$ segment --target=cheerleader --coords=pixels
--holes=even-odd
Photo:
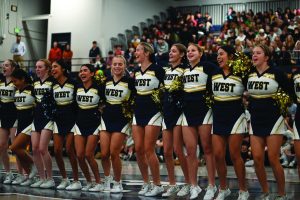
[[[136,61],[141,65],[135,74],[135,87],[137,91],[135,102],[132,131],[138,163],[144,183],[141,189],[138,193],[140,195],[151,196],[155,196],[163,192],[164,190],[160,182],[159,162],[155,152],[155,144],[161,129],[162,117],[159,107],[152,98],[152,93],[162,85],[165,72],[162,68],[154,64],[155,57],[154,56],[154,49],[150,44],[141,42],[137,47],[135,55],[136,57]],[[149,165],[153,180],[153,186],[150,185],[148,171],[148,167]]]
[[[2,64],[3,78],[0,83],[0,99],[1,103],[0,114],[1,118],[0,125],[0,156],[2,156],[2,161],[6,172],[3,184],[11,184],[14,178],[13,174],[11,172],[9,161],[8,151],[9,137],[13,141],[14,139],[17,125],[16,112],[16,108],[14,104],[14,97],[16,88],[12,82],[11,77],[12,72],[17,68],[17,64],[13,61],[8,59]],[[18,164],[18,171],[22,171]]]
[[[183,116],[182,123],[183,139],[187,152],[187,160],[190,160],[187,164],[189,173],[189,179],[191,184],[190,193],[190,199],[195,199],[202,190],[198,185],[197,181],[198,159],[196,154],[198,141],[198,135],[200,136],[201,144],[203,148],[206,161],[206,166],[208,174],[208,185],[204,199],[212,199],[217,189],[215,185],[215,168],[212,147],[211,131],[212,117],[211,109],[208,108],[205,102],[205,98],[207,79],[216,68],[217,67],[209,63],[200,62],[203,53],[202,48],[195,44],[190,43],[187,50],[187,57],[191,67],[184,69],[183,80],[184,84],[183,107]]]
[[[174,84],[178,77],[182,77],[184,69],[185,69],[187,64],[183,63],[186,58],[186,47],[181,44],[174,44],[170,50],[169,57],[170,67],[166,69],[166,73],[164,78],[164,82],[166,90],[164,94],[163,107],[163,113],[164,117],[163,122],[163,139],[164,155],[166,166],[168,172],[169,184],[170,184],[168,190],[161,195],[164,197],[168,197],[174,194],[178,194],[178,196],[184,196],[189,194],[189,180],[187,166],[187,161],[184,154],[183,149],[183,138],[181,129],[182,117],[182,113],[181,104],[182,92],[180,88],[174,91],[170,91],[170,87]],[[185,179],[186,185],[183,186],[181,190],[176,184],[175,176],[174,172],[173,149],[178,157]]]
[[[294,87],[295,101],[297,104],[297,109],[294,121],[294,127],[293,125],[294,135],[294,147],[296,155],[297,162],[298,168],[298,172],[299,178],[300,180],[300,136],[299,138],[300,130],[300,69],[299,69],[293,74],[292,78]]]
[[[249,129],[250,137],[251,149],[254,161],[255,171],[263,191],[262,199],[269,199],[269,191],[264,164],[265,146],[267,146],[268,159],[272,168],[277,184],[279,197],[274,198],[277,200],[286,199],[285,190],[285,181],[284,172],[279,160],[280,149],[284,133],[286,128],[284,123],[284,119],[280,112],[279,108],[272,96],[276,94],[277,90],[280,88],[285,91],[289,91],[288,86],[288,81],[287,77],[283,72],[276,68],[268,66],[268,62],[271,56],[270,51],[268,46],[261,44],[257,44],[253,50],[252,61],[255,68],[249,75],[247,85],[247,89],[250,96],[249,101],[249,111],[251,115],[250,130]]]
[[[11,76],[12,81],[16,88],[15,97],[14,96],[15,101],[15,105],[17,110],[17,119],[18,125],[15,138],[10,148],[11,148],[12,152],[16,154],[17,160],[19,160],[20,164],[22,168],[27,173],[24,177],[21,172],[16,179],[11,183],[16,185],[20,184],[22,186],[28,186],[32,183],[32,179],[36,172],[33,167],[33,160],[31,156],[26,149],[30,145],[31,137],[31,132],[33,117],[33,111],[35,104],[34,89],[32,85],[32,81],[29,75],[25,71],[20,69],[15,69]]]
[[[126,118],[123,113],[122,103],[131,97],[135,93],[134,80],[131,78],[125,75],[126,63],[126,59],[122,56],[115,56],[112,61],[112,66],[111,71],[112,77],[107,79],[105,85],[105,89],[103,90],[106,101],[103,111],[101,119],[100,134],[101,156],[101,160],[104,172],[105,177],[104,186],[104,190],[107,190],[113,193],[119,193],[123,191],[123,188],[121,182],[121,174],[122,166],[121,161],[119,156],[124,144],[126,137],[130,134],[131,130],[131,124],[129,124],[129,119]],[[110,172],[111,161],[114,174],[114,183],[112,189],[110,189],[111,176],[109,176]]]
[[[78,168],[74,144],[74,137],[73,130],[75,123],[76,114],[75,97],[75,87],[76,83],[70,78],[66,68],[67,67],[63,60],[53,61],[51,71],[53,76],[56,80],[53,86],[53,95],[56,105],[56,114],[54,120],[53,140],[54,142],[54,152],[57,165],[62,176],[62,181],[57,187],[57,189],[78,190],[82,188],[81,184],[78,180]],[[67,177],[63,157],[63,150],[64,138],[65,140],[66,151],[70,161],[74,182],[73,180],[72,185]]]
[[[228,65],[229,60],[233,59],[236,50],[230,46],[221,46],[218,50],[217,60],[220,68],[215,71],[209,81],[214,98],[214,102],[212,107],[213,117],[213,133],[212,137],[213,151],[220,183],[219,193],[216,199],[219,200],[224,200],[231,192],[226,183],[227,170],[225,158],[226,154],[226,147],[228,142],[230,155],[232,160],[235,172],[237,176],[240,189],[238,200],[247,200],[249,197],[249,193],[247,190],[245,176],[245,166],[241,156],[241,146],[244,135],[247,131],[247,122],[245,112],[242,101],[242,97],[244,90],[245,81],[239,75],[233,75]]]
[[[48,150],[49,143],[52,136],[53,124],[51,117],[46,115],[44,111],[42,99],[46,100],[45,105],[51,100],[47,98],[43,98],[46,93],[50,94],[53,84],[54,79],[50,75],[51,63],[46,59],[41,59],[36,62],[36,74],[38,78],[34,83],[34,87],[36,102],[36,106],[34,110],[34,116],[33,120],[31,138],[33,157],[34,162],[38,171],[39,177],[34,183],[29,186],[36,188],[52,188],[56,185],[52,177],[52,161],[51,156]],[[46,168],[46,174],[44,173]]]
[[[95,74],[94,70],[94,66],[90,64],[85,64],[81,66],[79,73],[79,77],[82,83],[78,87],[76,91],[76,99],[78,106],[77,116],[76,120],[74,133],[75,143],[75,148],[78,161],[81,169],[85,177],[87,182],[86,186],[82,187],[82,191],[90,191],[95,192],[103,190],[103,186],[100,182],[100,176],[99,172],[98,165],[94,157],[94,153],[99,140],[100,113],[99,109],[100,96],[101,92],[99,87],[93,79]],[[89,167],[90,167],[94,175],[96,184],[94,185],[91,178],[89,171]],[[88,162],[89,166],[87,165],[86,161]]]

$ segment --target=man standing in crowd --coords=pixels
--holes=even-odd
[[[100,49],[97,45],[97,43],[98,42],[94,41],[93,40],[92,47],[89,52],[90,63],[93,64],[97,61],[96,60],[97,55],[101,57],[100,58],[102,57]]]
[[[53,43],[53,47],[51,48],[48,56],[48,60],[52,63],[55,61],[62,59],[62,52],[60,48],[59,49],[57,41],[54,41]]]
[[[24,69],[23,60],[24,60],[23,56],[24,56],[26,52],[26,48],[24,42],[21,41],[21,37],[20,35],[16,35],[16,42],[12,44],[11,51],[11,52],[13,55],[13,60],[19,64],[22,69]]]

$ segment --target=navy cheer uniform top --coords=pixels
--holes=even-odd
[[[0,114],[1,120],[0,127],[6,129],[17,127],[17,114],[16,109],[14,103],[14,97],[16,89],[16,88],[12,82],[11,80],[8,84],[6,81],[5,76],[2,81],[0,83],[0,99],[1,103]]]
[[[100,126],[100,119],[101,121],[99,108],[101,91],[100,86],[93,82],[93,83],[90,87],[86,89],[83,85],[84,84],[80,84],[76,90],[76,101],[78,105],[77,118],[76,117],[75,131],[75,135],[89,136],[90,135],[98,135]]]
[[[248,77],[247,89],[250,97],[249,100],[249,110],[251,117],[250,123],[250,128],[249,133],[259,136],[268,136],[272,134],[282,134],[286,131],[286,127],[284,123],[284,119],[276,102],[272,97],[275,95],[279,88],[282,88],[285,92],[289,93],[289,82],[285,73],[274,67],[270,67],[261,74],[255,69],[251,71]]]
[[[27,85],[24,89],[20,90],[16,90],[15,95],[15,104],[17,111],[17,117],[18,125],[16,134],[23,133],[27,135],[31,135],[32,126],[33,118],[33,112],[35,104],[34,87],[31,85]]]
[[[145,71],[142,71],[140,66],[135,74],[135,86],[137,93],[135,100],[134,113],[133,121],[133,125],[144,126],[148,125],[161,126],[162,120],[162,116],[158,106],[153,100],[151,96],[152,92],[156,89],[160,88],[163,83],[165,72],[162,67],[158,66],[152,63]]]
[[[213,63],[206,62],[201,62],[194,66],[195,67],[190,66],[184,70],[183,79],[184,86],[183,103],[183,113],[182,126],[199,126],[203,124],[212,124],[212,114],[211,109],[208,108],[205,101],[205,97],[206,93],[208,76],[211,76],[212,72],[218,68]]]
[[[230,72],[226,77],[222,69],[217,69],[219,70],[214,71],[210,79],[211,83],[211,88],[213,95],[214,102],[212,106],[213,118],[213,133],[220,135],[226,135],[242,133],[247,133],[247,122],[246,118],[245,111],[242,100],[243,93],[245,89],[246,81],[239,76],[234,75]]]
[[[76,111],[77,107],[75,101],[75,95],[76,87],[77,83],[73,80],[71,78],[67,78],[67,79],[62,85],[56,81],[55,82],[53,86],[53,96],[55,101],[56,107],[56,114],[54,120],[54,133],[57,133],[61,135],[65,135],[69,133],[73,133],[74,132],[74,128],[76,117]]]
[[[103,96],[105,100],[105,107],[103,108],[103,112],[101,117],[101,121],[100,130],[106,131],[110,133],[115,132],[120,132],[129,135],[131,131],[131,124],[129,124],[129,119],[125,118],[122,109],[122,103],[130,98],[133,98],[135,91],[134,81],[131,77],[127,76],[123,76],[119,81],[115,82],[113,77],[108,78],[105,83],[103,91]]]

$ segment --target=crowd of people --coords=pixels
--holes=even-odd
[[[49,59],[41,59],[36,62],[36,79],[34,80],[12,60],[8,59],[2,64],[3,78],[0,84],[1,115],[0,140],[1,156],[6,173],[3,183],[42,188],[51,188],[97,192],[108,190],[113,193],[122,193],[122,164],[119,156],[127,139],[132,137],[136,159],[141,173],[143,184],[138,194],[150,197],[160,195],[167,197],[174,195],[196,199],[202,190],[198,184],[198,165],[197,148],[199,139],[203,152],[207,170],[208,184],[203,198],[222,200],[232,194],[227,182],[226,148],[227,148],[238,180],[238,200],[244,200],[249,198],[245,175],[245,160],[249,154],[245,138],[248,137],[255,171],[263,192],[261,199],[270,199],[269,190],[264,163],[266,154],[275,177],[278,193],[276,200],[286,200],[284,172],[279,159],[281,148],[288,123],[282,112],[281,107],[274,98],[279,89],[290,95],[297,106],[291,130],[296,158],[300,161],[300,142],[299,138],[300,116],[300,72],[297,68],[289,78],[276,64],[269,35],[280,30],[279,39],[284,38],[281,48],[291,49],[289,35],[297,38],[298,12],[294,13],[288,10],[282,13],[266,12],[262,14],[240,13],[231,10],[228,14],[228,21],[223,26],[220,36],[212,36],[210,32],[213,25],[208,14],[202,17],[201,13],[197,13],[197,17],[191,14],[184,17],[178,15],[170,20],[165,25],[160,24],[144,31],[141,39],[135,36],[128,51],[124,52],[118,45],[106,60],[102,59],[99,47],[93,42],[90,63],[81,65],[77,79],[70,75],[70,63],[61,57],[51,60],[50,54],[56,56],[60,54],[55,43],[49,54]],[[229,61],[235,61],[237,52],[242,49],[246,53],[251,51],[252,65],[250,71],[244,74],[237,73],[228,65]],[[169,184],[167,190],[161,185],[159,163],[156,151],[157,139],[161,133],[162,137],[164,157],[168,174]],[[52,158],[47,147],[52,137],[54,142],[54,155],[62,178],[60,184],[56,187],[52,173]],[[178,158],[184,177],[185,184],[180,188],[176,183],[173,158],[173,151]],[[12,174],[7,153],[10,138],[10,148],[17,158],[17,177]],[[63,140],[66,140],[65,148],[72,167],[72,183],[67,176],[63,158]],[[101,149],[101,163],[103,168],[104,180],[102,185],[98,165],[94,156],[99,140]],[[84,187],[78,178],[78,164],[86,179]],[[243,41],[233,39],[236,32],[245,33]],[[207,62],[210,51],[217,53],[214,62]],[[286,23],[293,20],[296,24],[291,34]],[[215,172],[219,178],[219,188],[215,185]],[[104,71],[105,79],[99,79]],[[33,151],[31,155],[28,150],[29,145]],[[298,171],[300,179],[300,165],[298,161]],[[158,98],[160,91],[163,98]],[[113,168],[113,176],[109,173]],[[152,178],[150,182],[149,168]],[[258,35],[254,37],[256,30]]]

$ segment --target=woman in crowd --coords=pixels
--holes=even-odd
[[[19,161],[22,168],[26,173],[23,177],[21,170],[19,176],[11,183],[17,185],[19,184],[23,186],[28,186],[32,183],[32,179],[36,171],[31,169],[33,169],[33,160],[31,156],[26,149],[30,145],[33,116],[33,112],[35,104],[34,89],[32,85],[32,81],[29,75],[23,70],[19,69],[15,69],[11,75],[12,81],[16,88],[15,97],[15,104],[17,111],[17,118],[18,124],[15,138],[10,148],[11,148],[12,152],[16,154],[16,156]]]
[[[168,197],[176,193],[179,196],[184,196],[189,194],[189,181],[187,165],[187,161],[184,154],[183,149],[183,138],[181,129],[182,117],[181,101],[182,95],[182,88],[172,89],[173,86],[176,81],[183,81],[179,78],[182,78],[183,72],[186,67],[186,46],[177,43],[172,46],[169,53],[169,62],[171,66],[167,68],[164,80],[166,90],[164,94],[163,107],[163,112],[164,116],[163,123],[163,137],[164,157],[168,174],[169,182],[170,186],[166,192],[161,196]],[[186,185],[183,186],[181,190],[176,184],[174,169],[173,149],[178,157],[185,179]]]
[[[93,79],[95,74],[94,70],[94,66],[90,64],[85,64],[81,66],[79,73],[79,77],[82,83],[78,87],[76,91],[76,99],[78,106],[77,116],[76,120],[74,136],[75,140],[75,145],[76,153],[80,167],[87,181],[87,185],[82,188],[83,191],[91,191],[95,192],[103,190],[103,186],[100,182],[100,176],[99,172],[98,165],[94,157],[94,153],[99,140],[100,113],[99,109],[100,97],[101,93],[100,88]],[[89,172],[89,168],[90,167],[92,171],[95,178],[96,185],[92,185],[92,180]],[[90,166],[87,165],[86,160]]]
[[[102,92],[104,93],[104,97],[106,101],[101,120],[100,133],[101,155],[101,160],[104,171],[105,178],[104,185],[104,189],[109,191],[113,193],[119,193],[123,191],[123,188],[121,182],[121,176],[122,166],[120,158],[120,153],[123,147],[125,142],[126,136],[130,134],[131,130],[130,126],[129,119],[124,116],[123,110],[122,103],[130,98],[132,98],[135,92],[134,80],[128,76],[125,75],[126,63],[126,59],[122,56],[115,56],[112,61],[111,72],[112,76],[106,80],[105,87]],[[112,189],[110,189],[110,184],[111,180],[110,173],[110,168],[112,162],[112,166],[114,174],[114,183]]]
[[[155,196],[163,192],[164,190],[160,182],[159,162],[155,152],[155,145],[160,131],[162,119],[162,115],[157,104],[152,98],[152,94],[156,89],[160,88],[163,83],[163,80],[165,72],[162,68],[154,64],[155,59],[154,54],[154,49],[150,44],[141,42],[137,47],[135,55],[136,57],[136,61],[141,65],[135,74],[135,86],[137,93],[135,100],[135,104],[132,130],[138,165],[139,166],[144,183],[141,190],[137,193],[140,195],[151,196]],[[149,180],[148,167],[149,165],[153,180],[153,186],[151,186]]]
[[[297,109],[294,121],[294,127],[293,125],[294,135],[294,146],[297,162],[298,168],[298,172],[299,178],[300,180],[300,136],[299,138],[300,130],[300,69],[299,69],[293,74],[292,79],[293,81],[295,102],[297,103]]]
[[[263,191],[262,199],[269,199],[269,191],[264,163],[265,146],[267,146],[268,159],[272,168],[277,184],[279,196],[275,199],[277,200],[286,199],[285,190],[285,181],[284,172],[279,160],[280,147],[282,143],[283,135],[282,135],[285,131],[284,119],[278,106],[272,97],[280,87],[285,92],[289,92],[287,76],[283,72],[276,68],[268,66],[268,62],[270,58],[270,51],[268,46],[261,44],[257,44],[253,50],[252,61],[255,68],[249,75],[247,85],[247,89],[250,96],[249,101],[249,111],[251,115],[250,134],[251,148],[254,161],[255,171]]]
[[[75,124],[76,114],[75,96],[76,84],[69,76],[66,63],[63,60],[53,61],[51,72],[52,72],[52,76],[56,79],[53,86],[53,96],[55,101],[56,107],[56,112],[54,120],[53,140],[54,142],[54,152],[57,165],[62,176],[62,181],[57,187],[57,189],[78,190],[82,189],[81,184],[78,180],[78,168],[76,154],[75,155],[74,138],[73,129]],[[67,176],[64,163],[63,156],[63,146],[65,140],[66,153],[67,152],[70,162],[72,170],[74,182],[71,184]]]
[[[206,88],[208,75],[209,76],[217,67],[209,63],[200,62],[203,52],[200,46],[190,43],[187,50],[187,56],[190,66],[184,70],[183,79],[184,84],[183,107],[183,119],[182,125],[183,139],[187,152],[187,160],[190,160],[187,164],[189,173],[189,179],[191,184],[190,193],[190,199],[195,199],[201,191],[201,189],[198,185],[197,178],[198,163],[197,152],[198,138],[200,135],[201,145],[202,145],[206,161],[206,165],[208,173],[208,185],[204,199],[212,199],[217,189],[215,185],[215,167],[212,149],[211,129],[212,119],[212,114],[211,109],[208,108],[205,101]]]
[[[34,110],[34,115],[32,127],[31,141],[32,145],[33,159],[36,167],[38,171],[39,177],[31,186],[35,188],[39,187],[44,188],[51,188],[55,186],[55,183],[52,177],[52,161],[51,156],[48,150],[48,145],[52,136],[53,122],[50,116],[45,115],[43,105],[42,99],[46,93],[50,93],[52,89],[54,79],[50,76],[51,64],[47,59],[41,59],[36,62],[36,71],[37,79],[34,83],[34,87],[36,102],[36,106]],[[46,168],[46,173],[44,172]]]
[[[242,100],[245,82],[242,77],[238,75],[234,75],[229,67],[228,62],[234,58],[235,50],[232,46],[221,46],[218,51],[217,61],[218,61],[220,68],[213,72],[212,76],[209,82],[212,86],[208,89],[213,91],[214,102],[212,107],[213,115],[213,134],[212,139],[214,156],[215,156],[216,167],[220,182],[220,186],[218,195],[216,199],[219,200],[224,200],[231,192],[226,183],[227,170],[225,157],[226,155],[226,147],[228,143],[231,160],[232,160],[235,172],[237,176],[240,190],[238,200],[247,200],[249,197],[249,192],[247,191],[245,175],[245,166],[241,154],[241,146],[244,135],[247,131],[247,122],[244,108]]]
[[[18,67],[16,63],[12,60],[8,59],[9,60],[4,61],[2,65],[3,76],[4,76],[0,83],[0,100],[1,104],[0,113],[1,117],[0,130],[0,156],[2,156],[3,165],[6,172],[3,184],[11,184],[14,177],[12,173],[10,168],[8,152],[7,153],[9,142],[9,137],[13,141],[14,139],[17,125],[16,112],[16,108],[14,104],[14,95],[16,89],[11,79],[11,75],[16,68]],[[18,165],[18,171],[21,172],[22,170]]]

